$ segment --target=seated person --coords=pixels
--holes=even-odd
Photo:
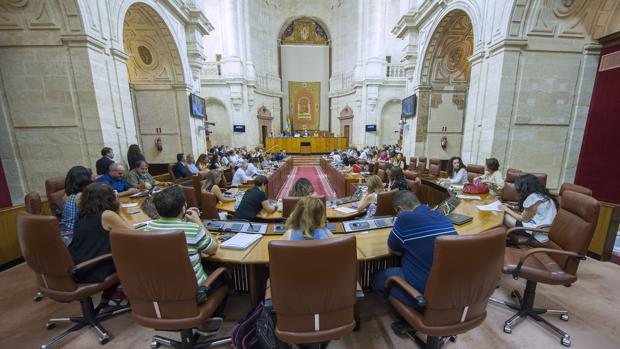
[[[489,190],[492,195],[501,195],[505,184],[502,175],[500,170],[499,172],[499,163],[497,159],[493,158],[488,158],[490,159],[486,159],[485,164],[486,170],[484,175],[474,178],[474,180],[479,179],[483,183],[487,184]]]
[[[377,198],[377,194],[384,191],[384,187],[383,183],[380,178],[376,175],[372,175],[366,178],[367,192],[363,198],[359,202],[358,210],[361,211],[366,210],[366,218],[372,218],[375,214],[376,210]]]
[[[91,183],[85,187],[80,198],[78,219],[75,225],[73,238],[68,248],[75,264],[80,263],[111,252],[111,247],[109,239],[109,232],[115,228],[123,228],[132,229],[132,225],[119,214],[120,205],[112,188],[104,183]],[[90,267],[78,271],[75,276],[76,282],[87,283],[101,282],[116,271],[112,259],[108,258]],[[103,291],[101,303],[115,306],[126,305],[126,299],[122,293],[116,290],[118,285],[115,285]]]
[[[468,182],[467,172],[460,157],[452,157],[449,161],[447,171],[449,178],[440,180],[440,184],[444,186],[457,185],[462,185]]]
[[[102,156],[96,163],[96,169],[97,175],[103,175],[108,173],[109,167],[115,161],[111,160],[114,158],[114,153],[112,149],[113,148],[105,147],[101,150],[101,154]]]
[[[385,282],[389,276],[400,276],[423,295],[433,260],[435,239],[439,236],[452,235],[457,234],[451,222],[443,213],[431,210],[427,205],[421,204],[416,195],[409,191],[401,191],[396,194],[393,204],[398,215],[387,241],[388,246],[392,254],[402,255],[402,267],[393,267],[376,273],[373,277],[373,289],[382,295],[384,288]],[[396,286],[391,289],[391,294],[405,305],[414,306],[415,302],[409,295],[400,288]]]
[[[286,222],[287,232],[283,235],[283,239],[296,240],[315,240],[333,237],[332,233],[325,227],[326,223],[326,209],[322,200],[311,196],[307,196],[299,200],[294,210]]]
[[[276,211],[277,207],[270,204],[265,192],[268,180],[265,176],[259,175],[254,179],[254,187],[247,191],[245,193],[238,207],[235,212],[234,219],[241,219],[250,221],[255,219],[257,214],[263,209],[266,213],[272,213]]]
[[[518,177],[515,181],[515,187],[519,201],[519,209],[521,213],[516,212],[505,204],[501,204],[506,213],[504,216],[504,224],[509,227],[519,226],[535,228],[534,227],[551,224],[557,213],[557,203],[546,188],[538,181],[537,177],[531,174],[527,174]],[[549,239],[544,235],[537,234],[536,237],[542,244]],[[520,230],[514,233],[528,236],[532,234],[525,230]]]
[[[222,166],[220,162],[220,157],[218,153],[214,154],[213,155],[210,162],[209,161],[208,169],[211,170],[218,170],[222,168]]]
[[[81,166],[73,166],[68,172],[65,179],[65,186],[64,188],[65,194],[63,202],[63,209],[61,221],[60,223],[61,233],[65,245],[69,245],[69,244],[73,238],[74,227],[79,215],[79,210],[78,201],[84,188],[88,185],[93,182],[92,171],[88,168]]]
[[[99,182],[106,183],[116,190],[119,196],[125,196],[133,194],[139,192],[139,190],[135,188],[131,188],[125,179],[125,168],[123,164],[118,163],[114,163],[110,165],[108,173],[100,177],[95,181]]]
[[[400,167],[392,166],[387,171],[389,179],[389,189],[392,190],[396,189],[401,190],[408,190],[409,186],[404,176],[404,172]]]
[[[187,154],[186,159],[186,165],[190,173],[194,175],[198,174],[198,169],[195,163],[194,158],[192,154]]]
[[[335,152],[332,156],[332,160],[334,164],[339,165],[337,164],[342,164],[342,159],[341,155],[337,152]]]
[[[262,174],[262,172],[258,167],[260,162],[258,157],[253,157],[250,161],[247,166],[247,169],[245,170],[247,178],[248,177],[254,177],[254,176]]]
[[[211,170],[207,175],[205,179],[202,187],[202,191],[213,193],[216,197],[218,202],[228,202],[235,201],[235,197],[225,197],[222,192],[218,184],[221,183],[223,175],[221,171],[217,170]]]
[[[135,168],[128,173],[126,178],[127,182],[131,187],[141,189],[150,189],[159,184],[148,171],[149,165],[145,160],[140,160],[135,164]]]
[[[304,178],[299,178],[294,184],[290,191],[288,195],[290,197],[303,197],[307,196],[315,194],[314,193],[314,189],[312,184],[308,179]]]
[[[235,168],[235,173],[234,173],[232,181],[231,186],[236,187],[240,186],[241,185],[252,179],[247,176],[245,171],[248,167],[247,162],[243,161],[240,165]]]
[[[202,154],[201,153],[196,161],[196,166],[199,172],[205,172],[209,170],[209,168],[210,162],[209,162],[207,154],[203,154],[205,153]]]
[[[177,162],[174,166],[173,169],[173,173],[176,179],[192,176],[191,175],[191,173],[184,162],[184,154],[182,153],[178,153],[176,157],[177,157]]]
[[[390,162],[393,166],[401,168],[404,168],[405,166],[403,157],[402,153],[398,153],[392,152],[394,153],[390,154]]]

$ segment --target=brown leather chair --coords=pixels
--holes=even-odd
[[[26,212],[27,212],[34,215],[41,215],[42,213],[42,201],[40,196],[38,192],[33,191],[33,192],[28,193],[25,197],[24,202]]]
[[[482,165],[470,164],[466,166],[466,169],[468,178],[468,182],[473,182],[473,179],[480,176],[484,175],[485,171],[485,166]]]
[[[562,204],[548,232],[549,241],[544,248],[521,249],[507,248],[502,273],[511,274],[516,280],[520,277],[527,280],[523,298],[518,291],[514,290],[512,294],[517,300],[517,305],[506,301],[491,299],[493,303],[503,305],[518,312],[504,323],[504,332],[511,333],[514,325],[519,321],[529,316],[537,321],[546,325],[560,336],[561,343],[566,346],[570,346],[570,336],[546,320],[540,315],[547,314],[560,315],[562,320],[568,321],[568,312],[563,310],[550,310],[534,307],[536,287],[538,283],[553,285],[565,285],[574,283],[577,279],[577,271],[580,260],[585,260],[587,251],[597,224],[599,208],[599,202],[591,197],[574,191],[565,191],[563,195]],[[523,228],[518,227],[508,230],[508,232]],[[531,231],[541,231],[538,229],[527,228]]]
[[[424,174],[425,170],[426,172],[426,168],[427,158],[425,157],[419,157],[415,173],[416,172],[420,175]]]
[[[408,189],[415,194],[418,195],[418,192],[421,185],[421,179],[418,178],[414,180],[406,179],[406,180],[408,184]]]
[[[229,168],[223,171],[223,178],[225,178],[227,182],[228,183],[232,183],[232,180],[234,175],[233,170]]]
[[[185,198],[186,203],[188,208],[191,207],[200,207],[200,205],[196,198],[195,189],[193,186],[180,186],[183,190]]]
[[[386,293],[389,301],[412,328],[427,335],[427,341],[424,347],[430,349],[440,348],[447,338],[453,340],[455,335],[466,332],[480,325],[486,317],[486,309],[489,298],[494,291],[499,277],[505,252],[505,229],[501,226],[479,234],[460,236],[441,236],[436,239],[432,265],[424,294],[417,290],[399,276],[389,277],[386,281]],[[390,288],[397,284],[416,301],[418,309],[407,306],[389,294]],[[418,343],[422,341],[414,337]]]
[[[407,169],[410,171],[414,171],[416,170],[417,162],[417,157],[413,156],[411,158],[410,156],[409,164]]]
[[[429,170],[429,175],[431,176],[438,177],[440,176],[441,166],[441,160],[439,159],[433,158],[435,159],[430,159]]]
[[[61,176],[49,178],[45,180],[45,186],[46,194],[50,211],[53,215],[59,218],[62,216],[63,206],[63,199],[65,194],[64,190],[65,184],[65,177]]]
[[[353,236],[309,241],[295,241],[279,240],[271,241],[268,246],[270,265],[270,293],[277,320],[275,330],[276,337],[287,343],[296,344],[321,343],[340,338],[350,333],[356,325],[354,311],[356,300],[357,268],[356,241]]]
[[[178,331],[181,335],[181,342],[157,335],[152,338],[151,348],[161,344],[179,348],[204,348],[210,346],[230,343],[230,337],[220,339],[198,342],[198,336],[194,335],[192,329],[197,327],[212,316],[229,291],[226,283],[215,290],[203,304],[198,304],[196,298],[198,286],[194,271],[189,260],[187,245],[184,232],[180,230],[172,231],[152,231],[148,233],[127,229],[113,229],[110,234],[113,258],[125,293],[131,303],[133,319],[142,326],[165,331]],[[226,269],[221,267],[210,273],[203,285],[208,288],[218,277],[225,277]],[[138,251],[135,246],[141,246]]]
[[[379,177],[383,183],[387,183],[388,181],[388,177],[386,171],[383,169],[379,169],[377,172],[377,176],[379,176]]]
[[[417,172],[409,170],[405,170],[404,172],[403,170],[404,176],[405,178],[409,180],[415,180],[418,176]]]
[[[168,168],[168,174],[169,174],[172,181],[175,181],[177,179],[174,174],[173,167],[174,169],[175,164],[168,164],[167,170]]]
[[[282,199],[282,217],[284,218],[288,218],[292,213],[301,197],[285,197],[283,198]],[[318,196],[323,202],[326,208],[326,197],[324,196]]]
[[[516,169],[509,168],[506,173],[505,184],[503,189],[501,198],[503,202],[515,203],[518,201],[518,197],[515,186],[515,179],[523,175],[528,174],[528,172],[524,172],[520,170]],[[529,173],[537,177],[537,178],[543,186],[546,186],[547,174],[541,173]]]
[[[219,216],[217,208],[216,209],[217,203],[217,198],[215,194],[208,192],[202,191],[201,196],[201,208],[202,214],[201,218],[205,219],[216,220],[220,220]]]
[[[376,209],[375,216],[392,216],[396,215],[396,211],[394,209],[393,204],[394,196],[398,193],[399,189],[396,189],[385,192],[377,193],[377,204]]]
[[[563,183],[560,188],[558,195],[556,198],[558,202],[559,205],[561,205],[561,201],[563,193],[567,191],[572,191],[581,193],[588,196],[592,196],[592,190],[586,187],[579,185],[571,183]]]
[[[49,329],[55,328],[57,322],[64,322],[75,323],[72,327],[53,338],[41,346],[41,348],[49,348],[70,333],[87,326],[94,327],[99,335],[99,343],[104,344],[110,340],[110,334],[99,322],[118,314],[128,311],[127,307],[103,314],[99,314],[100,308],[93,305],[92,296],[119,283],[119,279],[116,273],[109,276],[102,282],[96,283],[77,283],[73,277],[75,273],[112,257],[110,253],[100,256],[76,265],[61,238],[57,219],[53,216],[35,215],[24,212],[19,212],[16,217],[18,238],[22,254],[27,264],[35,273],[39,290],[43,295],[58,302],[67,303],[79,301],[81,305],[82,317],[54,318],[49,320],[45,326]]]

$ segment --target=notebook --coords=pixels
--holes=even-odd
[[[220,247],[224,248],[242,250],[246,249],[261,238],[263,236],[259,234],[253,234],[237,233],[236,235],[222,243]]]

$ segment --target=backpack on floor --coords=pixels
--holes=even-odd
[[[256,332],[256,323],[259,316],[263,310],[263,305],[262,302],[233,328],[231,345],[233,349],[261,349]]]

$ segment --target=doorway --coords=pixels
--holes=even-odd
[[[349,140],[350,138],[350,125],[345,125],[344,128],[344,137]]]
[[[266,148],[266,139],[268,136],[268,129],[266,125],[261,125],[261,136],[263,147]]]

